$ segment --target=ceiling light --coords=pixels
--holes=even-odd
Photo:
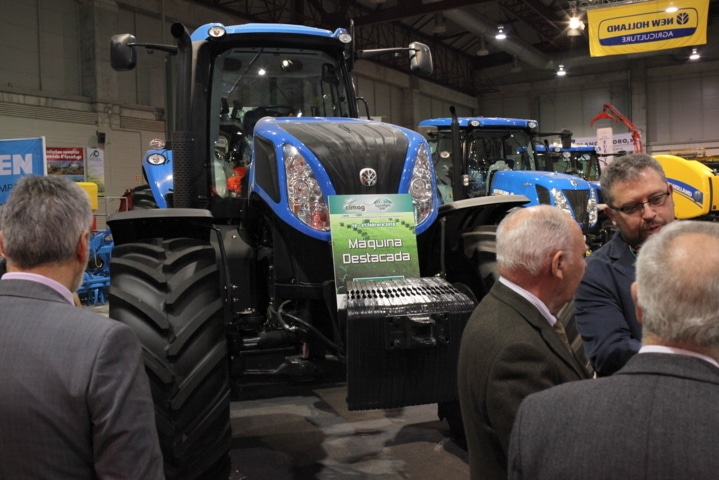
[[[665,9],[665,12],[668,13],[673,13],[677,11],[678,11],[678,7],[673,4],[669,4],[671,5]]]
[[[572,0],[569,4],[569,8],[571,13],[569,18],[567,35],[571,37],[572,36],[580,36],[582,31],[585,29],[585,25],[580,16],[577,12],[576,2]]]
[[[693,48],[691,53],[689,57],[690,60],[697,60],[701,57],[696,48]]]
[[[565,76],[567,72],[566,71],[564,67],[564,65],[559,65],[556,74],[561,77]]]
[[[503,25],[499,25],[498,28],[497,34],[495,35],[495,39],[499,40],[503,40],[506,39],[506,34],[505,34]]]
[[[577,17],[574,16],[570,18],[569,25],[569,29],[567,33],[568,36],[580,36],[582,31],[586,28],[584,22]]]

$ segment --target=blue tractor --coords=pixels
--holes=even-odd
[[[591,251],[595,250],[608,241],[614,234],[615,228],[604,212],[604,203],[599,182],[602,165],[606,163],[603,157],[607,154],[601,154],[596,146],[567,143],[563,142],[563,145],[550,145],[546,142],[535,146],[539,167],[543,170],[569,174],[583,179],[593,188],[598,208],[597,221],[585,230],[586,241]]]
[[[585,179],[572,174],[545,170],[540,154],[544,147],[537,144],[537,121],[528,119],[485,117],[457,117],[453,106],[450,117],[430,119],[420,122],[418,129],[429,141],[437,176],[438,187],[442,201],[448,202],[470,198],[501,195],[522,195],[529,199],[528,205],[547,204],[557,206],[575,219],[586,232],[595,227],[597,222],[597,192]]]
[[[156,142],[141,162],[147,184],[129,192],[133,207],[108,218],[115,245],[112,252],[109,316],[132,326],[140,339],[151,388],[168,479],[227,479],[231,438],[229,415],[230,394],[243,395],[256,385],[274,382],[307,381],[325,374],[329,363],[345,365],[350,409],[397,407],[435,402],[456,415],[456,361],[461,332],[475,302],[488,291],[484,279],[494,261],[493,238],[484,239],[484,227],[495,225],[508,210],[527,201],[521,196],[487,197],[440,204],[429,145],[419,133],[397,126],[358,118],[357,101],[350,72],[356,59],[373,55],[406,53],[410,69],[428,75],[432,58],[426,46],[414,42],[407,48],[355,51],[351,33],[342,28],[332,31],[295,25],[258,24],[201,26],[191,34],[181,23],[171,27],[175,45],[140,44],[131,33],[112,37],[111,60],[116,71],[134,69],[138,47],[170,53],[177,65],[176,129],[168,141]],[[414,207],[420,279],[447,283],[424,296],[432,310],[402,311],[400,294],[383,300],[390,313],[361,307],[350,312],[351,295],[341,301],[334,279],[328,198],[333,195],[381,195],[408,194]]]

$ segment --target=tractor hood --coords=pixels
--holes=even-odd
[[[500,193],[507,194],[518,194],[511,189],[528,187],[536,185],[551,189],[556,188],[562,190],[587,190],[591,188],[588,182],[578,177],[566,174],[554,172],[534,171],[516,171],[508,170],[495,172],[495,178],[492,183],[492,194],[497,189],[505,189],[508,191]]]
[[[436,217],[439,204],[429,148],[424,138],[416,132],[400,127],[377,122],[350,118],[320,117],[281,118],[265,117],[255,125],[253,163],[250,174],[251,193],[260,196],[272,210],[289,225],[302,232],[322,240],[329,239],[329,231],[318,231],[303,224],[309,222],[296,216],[307,204],[325,209],[330,195],[362,195],[411,194],[417,220],[416,234],[427,229]],[[324,211],[314,217],[325,217]]]
[[[582,225],[591,226],[597,222],[597,205],[596,190],[586,181],[577,177],[556,172],[503,170],[495,173],[491,181],[490,194],[495,195],[523,195],[530,199],[529,205],[548,204],[562,208]]]
[[[328,175],[334,188],[336,194],[381,193],[398,193],[403,168],[408,157],[409,140],[406,133],[398,127],[376,122],[348,119],[307,118],[302,121],[295,120],[275,121],[278,129],[293,137],[313,153]],[[372,168],[377,174],[376,184],[368,185],[362,181],[360,174],[365,168]]]

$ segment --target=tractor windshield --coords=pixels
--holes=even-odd
[[[600,170],[599,160],[597,154],[593,152],[572,150],[557,152],[550,150],[549,154],[543,153],[542,155],[548,155],[549,162],[547,164],[548,170],[551,171],[568,174],[580,177],[588,181],[595,181],[599,180]]]
[[[352,117],[351,101],[339,62],[325,52],[302,49],[248,47],[228,50],[217,56],[213,64],[210,121],[210,138],[214,139],[213,149],[215,194],[221,196],[231,195],[234,183],[227,181],[229,177],[241,176],[251,160],[252,134],[256,122],[263,117]]]
[[[529,132],[519,129],[482,129],[461,129],[460,136],[463,153],[463,171],[467,197],[474,197],[486,195],[488,191],[490,177],[494,171],[510,169],[519,170],[534,170],[536,167],[533,148]],[[443,199],[447,198],[452,189],[452,171],[453,167],[452,150],[452,135],[450,130],[440,130],[435,140],[430,141],[435,160],[435,167],[440,193]]]

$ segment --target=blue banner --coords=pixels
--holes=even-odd
[[[0,140],[0,205],[5,203],[14,185],[20,177],[31,175],[45,175],[45,140],[43,136],[38,138],[20,139]]]

